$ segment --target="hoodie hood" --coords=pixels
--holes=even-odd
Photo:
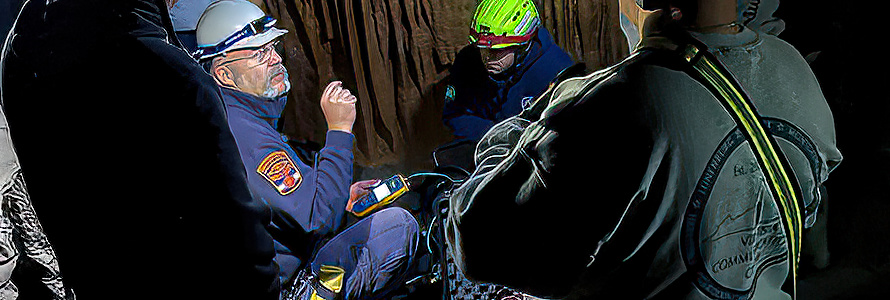
[[[159,38],[174,46],[182,48],[181,44],[175,35],[172,22],[164,0],[68,0],[58,1],[46,3],[43,21],[53,23],[54,32],[60,36],[78,36],[78,39],[91,39],[97,41],[114,39],[110,36],[117,36],[123,34],[138,38]]]

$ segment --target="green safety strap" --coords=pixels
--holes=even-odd
[[[797,272],[800,258],[800,247],[802,239],[802,217],[799,200],[799,187],[792,183],[791,174],[787,173],[792,170],[772,137],[763,126],[762,118],[757,112],[751,100],[731,74],[703,45],[690,45],[686,46],[683,52],[683,58],[691,65],[698,80],[703,83],[721,102],[742,129],[766,177],[772,193],[780,209],[789,244],[792,279],[790,290],[792,297],[796,297]]]

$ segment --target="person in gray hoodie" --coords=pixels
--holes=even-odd
[[[822,185],[842,159],[836,143],[833,115],[813,74],[800,53],[779,38],[739,25],[734,0],[687,0],[621,1],[621,12],[635,27],[627,31],[640,37],[628,59],[601,71],[563,80],[539,98],[531,108],[491,129],[477,146],[477,171],[452,195],[446,234],[458,265],[470,278],[512,286],[535,295],[587,299],[790,299],[795,296],[802,230],[816,223]],[[731,87],[718,90],[714,82]]]

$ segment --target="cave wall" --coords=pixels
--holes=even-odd
[[[292,89],[285,113],[282,130],[292,138],[323,143],[325,128],[324,118],[318,104],[318,98],[325,85],[332,80],[340,80],[359,98],[357,119],[354,129],[356,137],[356,161],[360,168],[386,168],[402,172],[410,172],[431,168],[430,154],[435,147],[454,139],[441,121],[443,102],[443,84],[456,53],[469,43],[467,37],[476,0],[366,0],[360,1],[338,0],[253,0],[279,21],[278,26],[290,30],[283,40],[285,64],[291,75]],[[614,63],[626,55],[627,48],[618,25],[617,2],[598,0],[536,0],[544,24],[553,34],[558,44],[577,61],[584,61],[592,71]]]

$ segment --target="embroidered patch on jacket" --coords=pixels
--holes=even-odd
[[[445,96],[445,102],[450,102],[454,100],[456,96],[456,92],[455,88],[451,85],[449,85],[446,87]]]
[[[283,151],[276,151],[267,155],[259,164],[256,171],[269,181],[281,195],[286,195],[294,191],[300,186],[302,179],[301,173],[289,156]]]

